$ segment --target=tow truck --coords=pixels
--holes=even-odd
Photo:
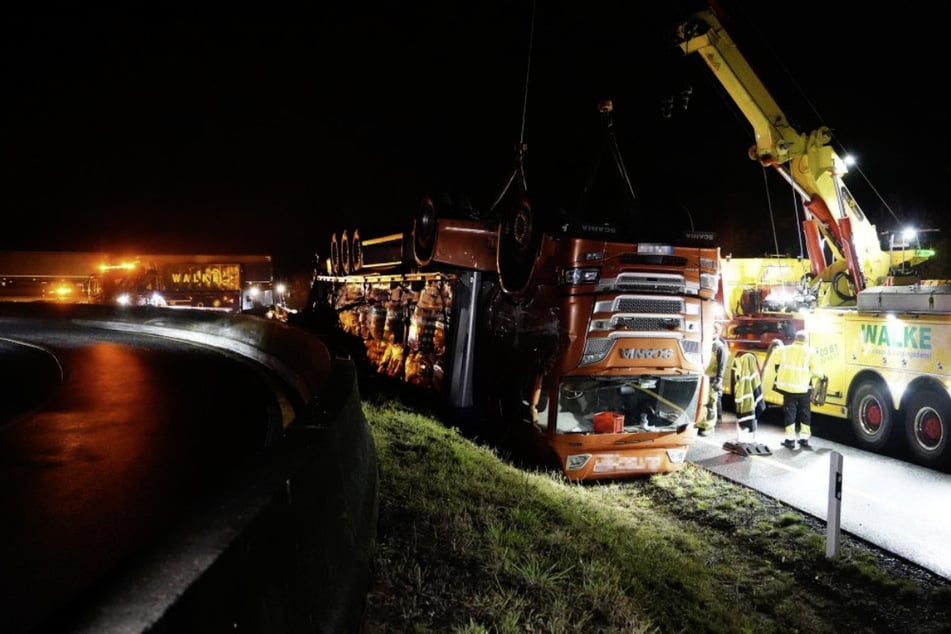
[[[213,310],[237,313],[252,312],[275,306],[272,259],[270,255],[229,254],[225,255],[189,254],[150,254],[131,256],[110,256],[99,265],[99,272],[104,288],[104,302],[113,304]]]
[[[825,125],[804,133],[793,127],[723,25],[719,11],[709,7],[677,27],[677,44],[686,55],[700,56],[752,126],[756,142],[748,151],[749,157],[776,172],[797,193],[802,202],[802,229],[810,263],[796,291],[771,304],[757,290],[749,303],[725,306],[730,318],[726,336],[733,358],[752,351],[760,363],[767,404],[781,405],[781,395],[770,389],[776,373],[769,350],[790,342],[797,330],[807,329],[829,379],[824,402],[814,404],[815,412],[849,420],[859,446],[880,453],[903,439],[915,462],[940,469],[951,462],[951,281],[920,279],[919,267],[934,254],[909,239],[892,237],[885,249],[879,234],[845,184],[846,162],[831,148],[832,133]],[[758,287],[752,276],[738,283]]]

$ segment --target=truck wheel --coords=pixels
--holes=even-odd
[[[948,446],[951,439],[951,401],[945,393],[935,388],[924,388],[911,395],[905,407],[905,430],[909,448],[915,459],[921,465],[933,468],[943,467],[951,461],[951,451]]]
[[[351,257],[350,243],[347,231],[345,230],[341,233],[340,244],[340,275],[348,275],[352,272]]]
[[[360,271],[363,267],[363,262],[362,241],[361,241],[358,229],[354,229],[350,242],[350,253],[351,271],[355,273]]]
[[[426,196],[422,201],[415,217],[413,228],[413,255],[418,266],[425,266],[430,263],[434,254],[437,235],[437,215],[433,198]]]
[[[872,382],[864,382],[855,391],[850,408],[850,418],[857,442],[863,448],[870,451],[881,452],[890,442],[894,426],[894,413],[886,393],[878,383]]]
[[[340,251],[338,237],[336,233],[331,236],[330,257],[331,275],[340,275]]]
[[[498,229],[497,252],[497,268],[502,289],[508,294],[518,294],[524,291],[533,277],[535,262],[539,254],[542,235],[541,227],[534,216],[529,201],[521,201],[515,211],[504,215]]]

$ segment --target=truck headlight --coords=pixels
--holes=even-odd
[[[682,448],[672,448],[667,450],[667,456],[670,463],[675,464],[680,464],[685,462],[687,454],[687,450]]]
[[[612,348],[614,344],[613,339],[607,338],[590,338],[586,340],[583,354],[580,365],[587,365],[599,362],[605,358]]]
[[[577,454],[573,455],[569,455],[566,459],[566,472],[583,468],[592,458],[591,454]]]
[[[566,270],[564,274],[564,283],[570,286],[594,284],[598,282],[600,275],[600,268],[572,268]]]
[[[718,286],[719,280],[719,275],[715,274],[708,274],[702,273],[700,277],[700,285],[701,289],[708,290],[716,290]]]

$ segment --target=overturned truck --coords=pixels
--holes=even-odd
[[[719,311],[720,253],[710,236],[685,236],[665,241],[656,236],[671,229],[638,207],[630,190],[622,206],[595,188],[590,177],[580,204],[573,212],[537,213],[528,194],[520,149],[513,177],[485,215],[451,198],[424,198],[409,227],[370,238],[354,228],[333,234],[326,270],[316,275],[304,315],[342,331],[356,346],[369,371],[436,393],[447,406],[479,412],[478,423],[531,440],[572,480],[614,479],[679,470],[697,436],[696,424],[705,416],[710,383],[703,372],[710,355],[713,327]],[[606,148],[611,150],[621,185],[631,187],[613,136],[610,101],[599,104]]]
[[[500,221],[443,216],[431,198],[423,202],[410,230],[363,240],[358,229],[333,235],[327,271],[315,276],[308,311],[329,316],[334,325],[360,342],[370,371],[434,392],[453,408],[478,408],[487,424],[527,429],[571,480],[609,479],[679,470],[697,434],[695,423],[703,417],[709,384],[703,370],[708,359],[719,280],[719,251],[716,247],[622,241],[605,225],[544,229],[525,201]]]

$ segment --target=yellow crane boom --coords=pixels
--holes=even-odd
[[[835,294],[827,294],[828,302],[840,305],[854,302],[856,294],[867,286],[883,284],[896,264],[896,254],[883,250],[876,227],[869,221],[842,181],[842,177],[847,171],[846,164],[830,145],[832,137],[830,129],[824,125],[806,134],[795,129],[738,48],[713,10],[704,10],[677,28],[678,44],[685,54],[698,53],[753,127],[756,142],[749,150],[750,158],[774,169],[792,186],[802,199],[805,213],[803,228],[813,276],[829,283],[837,290]],[[847,274],[849,290],[842,292],[840,281]]]

